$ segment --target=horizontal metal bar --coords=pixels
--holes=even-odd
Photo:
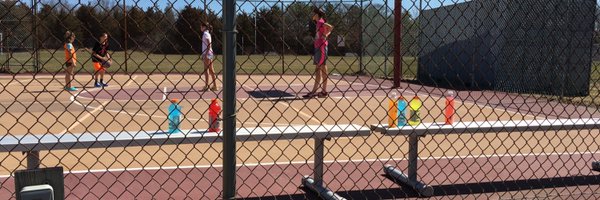
[[[222,142],[223,138],[219,133],[202,130],[183,130],[182,133],[170,134],[164,131],[110,132],[73,134],[69,133],[63,134],[54,134],[36,135],[32,134],[15,136],[11,135],[5,135],[0,138],[0,152],[4,152],[75,149],[120,147],[142,146],[159,145],[182,144],[209,143]],[[352,124],[342,124],[338,125],[309,125],[242,128],[237,129],[236,136],[236,141],[284,140],[314,138],[318,139],[340,137],[368,136],[371,132],[368,127]]]
[[[560,130],[589,129],[595,129],[600,128],[600,118],[577,118],[575,119],[550,119],[528,120],[504,121],[485,121],[457,122],[450,125],[446,125],[443,123],[425,123],[415,126],[406,126],[391,128],[389,128],[387,124],[377,124],[371,125],[371,129],[376,132],[386,135],[405,135],[416,134],[420,136],[431,134],[451,134],[474,133],[507,132],[539,131]]]
[[[302,179],[302,185],[312,191],[318,194],[320,198],[324,199],[325,200],[345,200],[345,199],[334,192],[325,187],[322,183],[318,183],[312,178],[308,176],[304,176]]]
[[[389,177],[398,182],[406,185],[419,192],[422,196],[429,197],[433,196],[434,192],[434,188],[421,182],[417,180],[411,180],[408,176],[404,174],[393,166],[389,165],[385,165],[383,169],[385,174],[387,174]]]

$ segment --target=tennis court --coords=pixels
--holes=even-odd
[[[598,0],[558,1],[528,0],[462,1],[439,0],[429,1],[350,0],[330,1],[296,0],[155,1],[151,0],[79,2],[30,1],[0,1],[0,199],[18,199],[24,177],[33,185],[48,183],[69,199],[314,199],[340,196],[347,199],[386,199],[431,197],[437,199],[514,199],[545,198],[600,199],[600,194],[600,114],[599,109],[600,53],[597,23]],[[409,100],[417,96],[424,103],[419,112],[422,124],[397,128],[387,127],[390,97],[395,92]],[[314,72],[327,64],[328,96],[321,98],[302,98],[313,88]],[[183,113],[179,127],[184,133],[167,134],[170,99],[178,99]],[[108,87],[94,87],[92,57],[97,61],[113,60],[104,80]],[[214,98],[221,104],[222,132],[209,132],[209,105]],[[72,84],[78,91],[65,91],[65,64],[74,61],[71,47],[75,47],[78,59]],[[203,71],[208,68],[213,63],[219,90],[205,90]],[[455,90],[453,113],[455,123],[444,125],[448,90]],[[59,171],[50,179],[39,172]]]
[[[166,129],[166,109],[169,103],[166,99],[180,98],[183,109],[182,129],[204,129],[208,127],[208,106],[211,99],[220,97],[221,92],[201,91],[202,85],[198,75],[125,75],[112,75],[107,88],[80,87],[79,91],[70,93],[62,90],[61,83],[49,76],[31,76],[1,77],[1,84],[7,86],[0,96],[4,110],[0,120],[15,126],[5,127],[11,135],[121,131],[125,134],[142,130],[150,132]],[[425,165],[419,169],[427,175],[422,178],[435,185],[461,182],[460,170],[439,174],[427,173],[431,170],[443,172],[448,167],[464,166],[467,171],[474,170],[468,180],[488,181],[588,174],[592,172],[574,170],[589,164],[588,160],[597,157],[598,130],[574,131],[480,134],[440,135],[421,139],[424,149],[429,150],[419,154]],[[308,91],[306,84],[313,85],[310,76],[265,76],[239,75],[237,82],[237,127],[283,126],[288,125],[350,123],[367,125],[387,122],[386,113],[387,96],[392,90],[390,81],[354,76],[332,76],[329,98],[305,99],[299,97]],[[129,181],[134,182],[143,177],[160,182],[156,174],[169,175],[195,173],[189,184],[210,183],[219,179],[216,173],[222,163],[220,156],[221,143],[210,144],[153,146],[41,152],[42,166],[62,166],[73,173],[74,179],[96,177],[103,184],[84,187],[99,195],[112,190],[108,183],[115,178],[132,177]],[[343,138],[326,142],[327,152],[325,159],[329,166],[325,178],[352,177],[358,173],[365,182],[359,185],[330,180],[335,188],[376,189],[393,187],[393,183],[379,176],[381,167],[384,163],[397,163],[402,166],[408,145],[404,137],[373,135],[366,137]],[[237,162],[240,167],[239,178],[245,180],[244,170],[252,171],[248,178],[264,175],[271,178],[272,183],[281,187],[290,194],[298,193],[297,182],[302,174],[309,173],[313,145],[311,141],[301,139],[237,143]],[[582,113],[581,117],[594,117],[593,108],[581,107],[553,102],[546,103],[551,109],[544,108],[540,101],[520,95],[465,91],[457,94],[457,115],[460,121],[481,121],[512,120],[561,117],[559,110]],[[408,98],[417,94],[424,100],[423,122],[443,121],[443,89],[403,83],[402,94]],[[564,155],[580,156],[581,162],[566,161],[564,165],[575,165],[572,171],[557,171],[553,173],[529,168],[516,177],[511,171],[535,164],[557,164]],[[4,153],[1,173],[4,178],[15,170],[25,168],[24,157],[21,153]],[[244,180],[238,192],[244,196],[270,196],[261,192],[259,188],[268,189],[269,184],[244,188],[253,184]],[[474,165],[481,167],[502,163],[511,159],[512,165],[496,170],[497,176],[489,176],[488,170],[468,168]],[[69,188],[75,192],[80,190],[81,185]],[[4,181],[3,188],[11,188],[8,181]],[[79,77],[78,82],[86,83],[85,77]],[[213,197],[218,197],[218,190],[214,190]],[[16,100],[11,99],[12,94],[18,94]],[[123,198],[117,191],[114,197]],[[523,162],[515,162],[516,158],[522,158]],[[350,165],[353,170],[345,171]]]

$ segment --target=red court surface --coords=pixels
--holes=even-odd
[[[435,187],[435,196],[456,195],[486,195],[492,193],[574,186],[582,187],[581,196],[586,194],[600,196],[600,172],[589,171],[589,164],[592,160],[600,158],[600,153],[575,153],[570,155],[518,155],[484,156],[457,158],[432,158],[420,160],[419,173],[422,181]],[[65,182],[66,198],[87,199],[186,199],[220,199],[221,166],[208,167],[204,166],[194,168],[135,170],[103,172],[75,173],[65,174]],[[382,169],[385,164],[393,164],[401,168],[407,164],[406,160],[371,160],[369,161],[354,161],[326,162],[324,180],[328,187],[348,198],[358,199],[382,197],[389,198],[416,197],[412,190],[400,187],[384,176]],[[256,197],[277,197],[282,199],[293,198],[306,192],[299,187],[302,175],[309,175],[312,171],[312,162],[301,164],[272,164],[245,166],[238,167],[237,176],[237,197],[249,198]],[[3,187],[0,193],[0,199],[7,199],[11,198],[13,179],[2,178]],[[314,197],[314,194],[307,194],[307,198]]]

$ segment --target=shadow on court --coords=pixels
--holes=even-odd
[[[262,90],[246,91],[248,94],[254,98],[285,98],[296,97],[296,95],[292,94],[282,90],[274,89],[269,89],[267,90]]]

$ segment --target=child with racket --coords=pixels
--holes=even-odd
[[[108,33],[102,33],[99,37],[92,50],[92,60],[94,68],[94,87],[105,87],[109,85],[104,82],[104,76],[106,69],[112,64],[112,60],[110,55],[108,52]]]

